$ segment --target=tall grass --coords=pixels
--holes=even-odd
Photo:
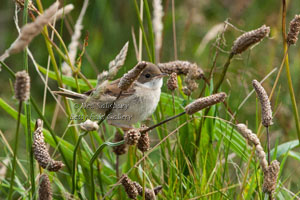
[[[280,170],[274,194],[275,199],[298,199],[300,192],[297,177],[300,158],[299,149],[299,123],[297,99],[298,85],[297,72],[299,44],[292,48],[286,45],[286,19],[300,12],[296,6],[288,6],[284,0],[270,5],[256,1],[248,3],[241,1],[246,10],[237,17],[237,5],[221,5],[215,1],[205,3],[188,1],[161,1],[164,17],[159,18],[163,26],[162,33],[157,33],[152,2],[147,0],[126,2],[116,1],[90,2],[82,23],[83,27],[75,61],[69,55],[68,44],[73,33],[72,29],[83,5],[76,1],[74,12],[52,25],[45,26],[40,34],[31,42],[21,58],[16,54],[0,62],[2,66],[0,77],[4,86],[0,98],[0,131],[4,133],[0,140],[0,146],[3,150],[0,156],[0,198],[19,199],[37,199],[40,187],[37,178],[40,173],[47,174],[50,179],[54,199],[128,199],[128,192],[121,178],[124,173],[131,179],[141,185],[142,191],[136,199],[147,199],[147,195],[161,185],[163,190],[155,195],[155,199],[260,199],[273,198],[263,188],[265,173],[251,145],[237,129],[237,122],[246,124],[257,136],[269,155],[268,159],[280,161]],[[104,118],[97,123],[101,126],[95,131],[81,131],[79,126],[83,121],[79,119],[71,120],[72,115],[87,117],[92,114],[83,109],[76,109],[76,103],[64,97],[60,102],[53,93],[58,87],[70,89],[82,93],[97,87],[97,74],[92,66],[96,63],[100,71],[106,71],[109,65],[123,45],[129,39],[129,44],[127,60],[114,79],[121,77],[141,59],[132,52],[137,51],[143,60],[155,63],[163,63],[180,59],[195,62],[204,72],[204,80],[194,80],[199,87],[188,96],[182,91],[186,84],[186,73],[178,75],[178,88],[172,91],[163,86],[159,104],[151,118],[134,125],[137,129],[146,123],[152,147],[143,153],[133,144],[124,155],[116,155],[112,148],[125,143],[125,141],[113,142],[114,135],[117,131],[126,132],[108,124]],[[37,117],[44,121],[43,133],[52,157],[63,161],[65,167],[57,172],[50,172],[46,169],[39,169],[33,157],[32,146],[34,126]],[[252,93],[251,83],[253,79],[261,80],[267,77],[263,84],[271,102],[275,124],[266,131],[262,128],[260,107]],[[271,27],[270,36],[251,48],[238,55],[232,53],[233,41],[245,32],[255,29],[263,24]],[[15,80],[15,72],[25,68],[31,78],[31,95],[23,111],[12,97],[9,81]],[[190,115],[186,114],[186,106],[200,98],[212,95],[218,92],[225,92],[228,96],[225,103],[215,104],[206,109]],[[24,25],[33,20],[54,2],[37,0],[36,5],[40,13],[28,10],[29,1],[25,0],[22,7]],[[223,21],[225,29],[211,38],[199,56],[196,52],[202,39],[212,26]],[[135,47],[132,41],[140,29],[141,48]],[[72,73],[68,75],[62,73],[62,62],[70,67]],[[18,144],[11,155],[7,141]],[[156,37],[161,35],[162,46],[157,48]],[[1,164],[7,156],[12,162],[6,166]],[[6,35],[5,47],[14,39]],[[22,133],[19,124],[25,128],[25,139],[22,141]],[[4,26],[5,32],[11,31],[8,21]],[[49,81],[41,82],[41,77],[49,76]],[[285,64],[287,83],[282,73]],[[45,61],[48,56],[51,61],[48,68]],[[47,95],[41,95],[41,88],[45,88]],[[56,121],[51,121],[57,107]],[[228,13],[234,17],[227,21]],[[280,18],[270,17],[282,13]],[[41,109],[45,101],[45,114]],[[0,49],[1,55],[5,50],[1,45]],[[28,180],[24,174],[22,168],[28,174]],[[130,33],[131,27],[135,35]],[[6,168],[6,174],[1,173]],[[13,6],[13,2],[6,6]]]

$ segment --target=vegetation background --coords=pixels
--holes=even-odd
[[[249,31],[265,24],[271,28],[270,36],[252,49],[233,59],[221,89],[229,95],[228,106],[237,113],[236,118],[240,123],[246,123],[255,133],[259,125],[259,106],[254,93],[239,110],[238,107],[251,91],[253,79],[262,80],[274,69],[280,66],[284,53],[281,31],[282,1],[238,0],[213,0],[209,1],[193,0],[175,1],[175,12],[178,59],[196,62],[208,76],[214,60],[218,35],[211,32],[218,25],[227,20],[230,24],[224,34],[216,63],[215,79],[217,79],[227,58],[234,40],[245,31]],[[217,122],[211,119],[208,123],[214,127],[206,126],[202,137],[208,140],[210,134],[216,134],[212,143],[206,142],[197,147],[183,139],[196,133],[196,121],[185,127],[175,136],[155,150],[146,162],[148,181],[155,185],[162,184],[164,188],[158,199],[188,199],[192,198],[231,199],[238,199],[247,166],[247,159],[242,159],[231,147],[235,141],[231,141],[232,128],[229,126],[217,131]],[[118,53],[125,43],[129,40],[129,49],[125,64],[118,74],[118,78],[137,63],[131,31],[138,37],[139,24],[133,0],[128,1],[112,0],[90,0],[83,22],[81,42],[88,33],[88,44],[82,62],[82,73],[90,79],[96,79],[99,72],[107,69],[109,63]],[[274,115],[274,124],[271,128],[271,148],[293,141],[294,146],[283,146],[281,153],[277,155],[277,159],[282,162],[278,198],[282,199],[299,198],[300,186],[299,178],[300,174],[300,156],[295,125],[285,72],[282,72],[272,103]],[[2,1],[0,7],[0,53],[4,52],[18,36],[14,23],[15,1]],[[172,22],[172,9],[171,0],[163,0],[164,16],[163,43],[161,51],[161,62],[175,61]],[[246,183],[242,191],[245,199],[264,199],[263,194],[260,188],[262,179],[254,158]],[[56,27],[62,35],[64,42],[69,45],[71,32],[82,7],[82,1],[71,1],[66,0],[65,4],[72,3],[76,7],[63,21],[58,21]],[[290,48],[289,52],[291,73],[297,102],[299,108],[300,78],[300,43]],[[16,109],[18,102],[14,99],[13,80],[4,69],[0,73],[0,97]],[[14,143],[16,121],[5,110],[0,108],[0,128],[10,145]],[[110,148],[107,148],[101,158],[109,163],[102,172],[104,176],[104,190],[108,191],[116,181],[113,166],[115,158]],[[39,105],[42,106],[44,85],[37,74],[31,61],[29,61],[29,73],[31,77],[31,93]],[[29,47],[40,65],[46,67],[48,56],[44,38],[40,35],[33,40]],[[63,199],[65,194],[70,191],[70,181],[67,170],[58,175],[52,175],[60,182],[53,187],[55,199]],[[164,96],[152,120],[145,122],[149,125],[173,115],[172,107],[164,107],[168,104],[172,104],[171,96]],[[151,133],[152,147],[162,138],[188,119],[183,117]],[[176,90],[176,113],[192,99],[197,99],[205,81],[199,81],[199,90],[195,91],[190,99]],[[16,72],[24,68],[23,54],[19,53],[7,59],[5,63]],[[24,132],[21,127],[20,137],[19,158],[24,167],[28,170],[28,161],[25,153],[26,147]],[[287,24],[295,15],[300,13],[299,1],[287,1]],[[54,130],[57,135],[62,135],[69,120],[64,116],[59,114]],[[56,103],[48,93],[45,116],[51,122]],[[123,172],[132,167],[137,158],[132,155],[122,157]],[[271,91],[278,69],[267,78],[263,85],[267,92]],[[200,148],[197,163],[188,161],[190,148]],[[7,146],[0,138],[0,163],[8,156]],[[102,138],[106,141],[112,140],[115,129],[108,127]],[[227,120],[231,120],[224,107],[220,105],[217,116]],[[85,181],[81,182],[83,198],[89,198],[88,186]],[[0,198],[6,195],[6,182],[0,180]],[[20,184],[28,189],[28,183],[19,170],[16,176],[20,176]],[[57,81],[51,79],[48,86],[53,90],[58,90]],[[54,1],[43,0],[43,7],[47,9]],[[143,60],[150,60],[144,47],[143,52]],[[118,199],[117,189],[108,197]],[[39,117],[33,109],[31,117],[33,121]],[[65,139],[73,145],[72,136],[67,134]],[[261,138],[262,144],[266,144],[265,132]],[[164,85],[163,92],[170,95],[170,91]],[[140,170],[136,169],[136,174],[130,177],[141,176]],[[18,193],[26,200],[26,191]],[[224,132],[224,139],[214,132]],[[101,194],[97,181],[96,189],[98,195]],[[152,14],[152,1],[148,0],[150,10]],[[86,136],[87,143],[91,146],[91,139]],[[146,21],[143,26],[149,34]],[[22,10],[19,15],[21,23],[23,14]],[[134,154],[135,150],[130,148],[129,152]],[[122,199],[126,197],[122,189]],[[241,145],[245,145],[245,141],[241,141]],[[98,140],[96,146],[102,143]],[[248,147],[246,152],[251,152]],[[55,157],[59,159],[59,153]]]

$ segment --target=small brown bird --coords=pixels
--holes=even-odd
[[[163,82],[162,78],[168,74],[166,74],[161,72],[159,68],[154,64],[148,62],[146,67],[138,79],[134,82],[133,86],[126,91],[123,91],[121,96],[115,103],[111,112],[107,118],[108,123],[115,126],[127,129],[132,127],[133,124],[144,120],[154,112],[160,99],[161,89]],[[111,104],[116,98],[121,91],[118,86],[120,78],[105,85],[81,94],[65,89],[61,89],[62,91],[55,92],[56,94],[68,97],[80,103],[83,107],[94,111],[103,115],[108,109]]]

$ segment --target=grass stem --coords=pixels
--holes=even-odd
[[[13,157],[12,170],[11,175],[10,186],[8,198],[9,200],[12,199],[13,188],[15,175],[16,165],[16,161],[18,148],[19,140],[19,133],[20,121],[22,106],[23,102],[21,101],[19,101],[18,114],[17,124],[15,138],[14,154]]]

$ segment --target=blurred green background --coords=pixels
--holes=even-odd
[[[233,42],[235,38],[243,33],[239,30],[248,31],[257,28],[264,24],[271,27],[271,36],[252,49],[235,58],[231,64],[222,90],[230,94],[229,105],[234,112],[252,89],[251,81],[254,79],[261,80],[276,67],[279,68],[283,55],[281,28],[281,0],[266,1],[256,0],[213,0],[209,1],[195,0],[177,1],[176,6],[176,27],[178,54],[178,59],[191,61],[200,65],[207,75],[212,67],[215,53],[216,36],[203,47],[203,51],[199,51],[200,45],[208,32],[216,25],[222,23],[227,20],[237,28],[229,26],[224,34],[223,43],[216,62],[216,77],[220,74],[223,65],[226,60]],[[91,58],[83,57],[82,72],[90,79],[96,79],[97,73],[107,69],[109,62],[115,57],[126,42],[130,41],[125,67],[119,71],[118,77],[137,63],[131,32],[132,28],[138,37],[138,20],[132,0],[91,0],[83,21],[82,42],[85,35],[89,34],[89,39],[86,54]],[[286,141],[297,139],[285,72],[284,69],[272,103],[275,115],[274,124],[271,128],[271,143],[273,147],[276,142],[282,143]],[[15,2],[11,1],[2,1],[0,7],[0,54],[2,54],[18,36],[14,23]],[[163,4],[165,13],[164,20],[163,45],[161,51],[161,61],[165,62],[174,60],[171,4],[171,0],[164,0]],[[291,47],[289,53],[292,78],[297,102],[300,107],[300,83],[299,74],[300,50],[298,41],[298,45]],[[256,103],[255,95],[252,95],[242,108],[236,112],[238,121],[247,123],[255,130],[256,125],[255,116]],[[13,91],[10,76],[3,69],[0,73],[0,96],[16,108],[17,103],[13,97]],[[298,179],[300,172],[299,163],[289,158],[285,172],[286,184],[292,184],[291,191],[298,191],[300,187]],[[39,36],[33,40],[29,47],[38,63],[46,68],[48,55],[43,38]],[[70,35],[67,26],[73,27],[82,6],[82,1],[66,1],[66,4],[73,3],[75,8],[66,18],[62,29],[64,42],[69,45]],[[43,96],[43,84],[36,72],[31,61],[29,61],[29,68],[32,79],[32,93],[41,107]],[[0,128],[10,142],[14,134],[16,122],[0,108]],[[23,69],[23,53],[10,56],[5,63],[15,71]],[[300,6],[299,1],[288,1],[287,14],[287,25],[294,15],[300,13]],[[46,111],[52,111],[46,113],[47,118],[51,121],[55,105],[52,97],[48,94]],[[276,76],[276,71],[263,84],[267,91],[270,92]],[[50,80],[49,85],[53,90],[57,90],[56,81]],[[204,82],[199,81],[200,86],[198,91],[192,95],[196,98],[199,94]],[[55,130],[60,130],[60,123],[65,123],[66,119],[60,118]],[[54,1],[42,0],[45,9]],[[21,25],[23,12],[19,11],[19,21]],[[148,60],[145,48],[143,54],[143,60]],[[0,156],[5,158],[5,152],[0,151]],[[56,27],[60,31],[61,20]],[[152,8],[152,0],[148,3]],[[36,113],[33,113],[33,118],[37,117]],[[164,91],[168,90],[164,87]]]

